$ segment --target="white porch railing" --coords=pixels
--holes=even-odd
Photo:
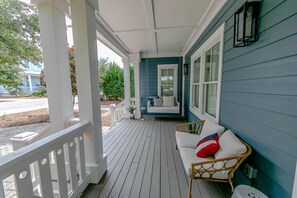
[[[101,109],[107,108],[110,109],[111,113],[111,122],[112,126],[113,126],[122,119],[124,118],[125,108],[125,102],[124,100],[122,101],[118,104],[117,105],[113,104],[109,105],[101,105]]]
[[[3,185],[3,180],[5,180],[9,177],[13,176],[16,191],[19,198],[44,197],[50,198],[59,197],[77,197],[88,186],[90,179],[90,175],[87,170],[86,165],[85,156],[84,135],[89,132],[90,123],[86,122],[81,122],[79,123],[31,144],[20,149],[1,158],[0,159],[0,198],[5,197],[5,188]]]

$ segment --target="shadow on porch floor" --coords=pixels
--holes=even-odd
[[[156,118],[149,116],[142,120],[132,120],[124,119],[103,136],[103,147],[104,151],[107,155],[107,162],[108,164],[107,171],[101,180],[98,185],[89,185],[87,189],[83,193],[82,197],[88,197],[113,198],[120,197],[163,198],[168,197],[172,198],[187,197],[188,179],[184,170],[179,153],[176,149],[175,134],[175,126],[185,121],[184,120],[171,118]],[[223,183],[208,182],[196,180],[193,184],[192,198],[216,197],[231,197],[231,189],[227,184]]]

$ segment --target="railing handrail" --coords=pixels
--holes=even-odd
[[[121,101],[121,102],[117,104],[115,108],[118,108],[123,106],[125,102],[125,100]]]
[[[81,121],[81,122],[72,126],[62,130],[57,133],[51,135],[19,149],[0,158],[0,179],[5,179],[6,177],[11,175],[10,168],[11,170],[13,166],[14,173],[17,170],[21,170],[24,166],[24,164],[29,164],[33,162],[32,158],[36,159],[40,158],[40,153],[44,153],[49,152],[55,149],[59,143],[63,144],[66,139],[77,136],[77,134],[83,133],[89,129],[90,123],[85,121]]]

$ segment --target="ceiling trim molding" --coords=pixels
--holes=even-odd
[[[182,51],[182,55],[186,55],[191,48],[199,38],[206,29],[207,27],[214,18],[216,16],[223,6],[227,1],[228,0],[213,0],[206,12],[201,19],[198,24],[198,26],[194,32],[192,34]]]
[[[129,52],[129,50],[125,44],[118,38],[116,34],[114,34],[110,27],[109,27],[99,14],[100,13],[96,12],[96,28],[98,33],[97,34],[98,39],[109,47],[120,55],[123,56],[128,56]]]
[[[157,28],[156,27],[155,32],[158,32],[166,30],[176,29],[180,29],[184,28],[182,29],[187,28],[197,28],[197,25],[189,24],[190,25],[185,25],[173,26],[169,26],[165,27],[167,26]]]
[[[179,53],[175,52],[161,53],[157,54],[151,53],[141,52],[141,58],[157,58],[172,57],[181,57],[183,56]]]

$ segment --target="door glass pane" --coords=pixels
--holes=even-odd
[[[193,96],[192,100],[193,102],[193,106],[197,108],[199,108],[199,85],[193,85],[192,89],[193,91],[192,98]]]
[[[205,112],[214,117],[216,117],[216,113],[217,95],[217,83],[213,84],[206,84],[205,87]]]
[[[205,82],[217,81],[218,79],[218,73],[219,59],[220,43],[217,43],[217,44],[207,51],[205,55]]]
[[[195,60],[194,65],[194,70],[193,79],[193,83],[199,83],[200,79],[200,56],[199,58]]]

